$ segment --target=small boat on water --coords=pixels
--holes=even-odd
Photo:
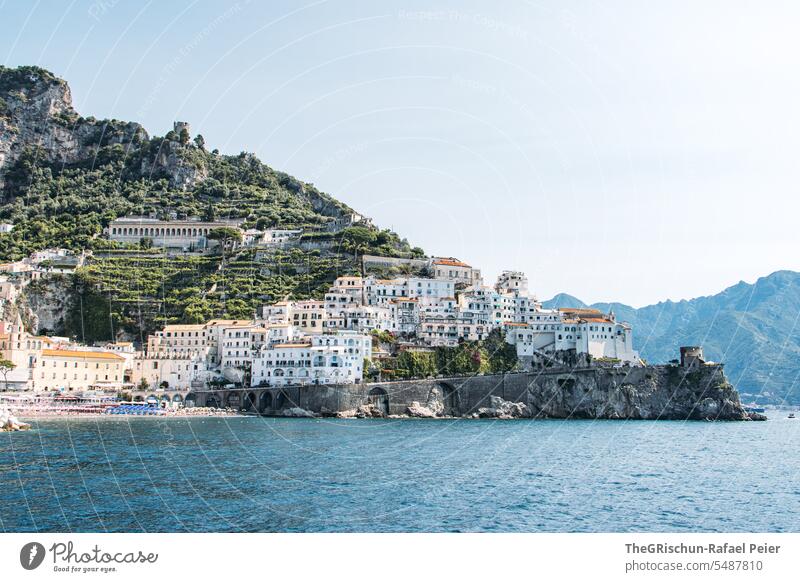
[[[790,413],[788,416],[788,418],[792,419],[796,418],[794,413]]]

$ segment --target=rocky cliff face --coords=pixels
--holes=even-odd
[[[65,328],[65,318],[74,299],[70,282],[65,275],[57,275],[41,279],[28,285],[17,302],[16,309],[18,309],[26,328],[36,334],[49,333],[61,334]]]
[[[760,415],[749,414],[741,404],[738,393],[725,377],[722,366],[708,366],[692,370],[671,366],[622,369],[599,368],[583,373],[541,375],[534,378],[525,395],[526,404],[530,407],[532,416],[559,418],[696,420],[739,420],[760,419]]]
[[[153,159],[143,158],[140,169],[141,175],[153,178],[164,176],[168,179],[171,187],[183,190],[190,190],[208,177],[208,169],[201,160],[191,160],[186,154],[186,149],[176,142],[164,140],[161,144]]]
[[[82,118],[73,110],[71,93],[68,84],[45,70],[35,67],[22,67],[15,69],[0,67],[0,189],[4,186],[6,174],[19,160],[27,149],[36,147],[37,161],[50,164],[69,165],[85,162],[95,156],[100,145],[132,144],[148,137],[144,129],[137,123],[112,120],[99,121],[92,118]]]

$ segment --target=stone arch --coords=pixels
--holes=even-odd
[[[290,407],[295,406],[289,394],[286,391],[282,390],[278,393],[275,409],[280,410],[288,406]]]
[[[221,403],[221,399],[215,394],[211,394],[206,396],[206,407],[215,408],[220,408],[222,407]]]
[[[264,413],[271,409],[273,405],[273,398],[271,392],[265,391],[260,394],[259,400],[258,409],[260,413]]]
[[[242,408],[248,411],[257,411],[257,398],[255,392],[249,392],[245,397],[242,404]]]
[[[439,385],[442,391],[443,402],[444,406],[444,414],[448,416],[459,416],[461,412],[461,404],[459,390],[454,386],[447,382],[440,382]]]
[[[134,402],[142,402],[144,401],[144,397],[141,395],[135,395],[133,399]]]
[[[181,394],[174,394],[172,398],[172,402],[179,403],[181,403],[183,400]]]
[[[184,406],[189,407],[194,407],[196,404],[197,399],[197,395],[194,393],[188,393],[185,398],[184,401]]]
[[[369,391],[368,398],[368,402],[383,413],[385,415],[389,415],[389,397],[385,389],[381,387],[374,387]]]
[[[230,392],[227,396],[225,400],[227,407],[232,408],[239,408],[242,404],[242,395],[238,392]]]

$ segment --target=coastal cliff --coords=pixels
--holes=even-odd
[[[747,412],[741,403],[736,389],[727,381],[722,366],[714,365],[689,369],[673,366],[655,366],[629,369],[597,368],[586,373],[541,375],[532,382],[527,392],[525,401],[534,416],[561,418],[698,420],[744,420],[755,419],[759,416]]]
[[[727,381],[721,364],[689,368],[671,365],[628,368],[597,367],[552,369],[535,372],[451,378],[435,378],[394,382],[342,385],[313,385],[200,392],[193,396],[198,405],[231,407],[271,416],[332,416],[336,417],[501,418],[622,419],[651,420],[766,420],[762,415],[748,412],[741,403],[736,389]]]

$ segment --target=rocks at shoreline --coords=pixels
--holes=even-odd
[[[426,406],[421,405],[418,401],[412,401],[410,405],[406,409],[406,416],[414,418],[435,418],[438,416],[436,411]]]
[[[32,427],[30,424],[21,421],[7,409],[0,409],[0,431],[5,432],[28,430]]]
[[[468,418],[486,418],[505,419],[528,418],[532,416],[530,409],[526,404],[518,402],[511,402],[496,396],[490,396],[490,407],[481,407],[475,412],[465,417]]]
[[[354,409],[350,409],[338,412],[331,415],[337,418],[384,418],[386,415],[378,408],[370,403],[363,404]]]
[[[283,410],[282,416],[286,417],[297,418],[314,418],[318,415],[310,411],[299,407],[294,407]]]

